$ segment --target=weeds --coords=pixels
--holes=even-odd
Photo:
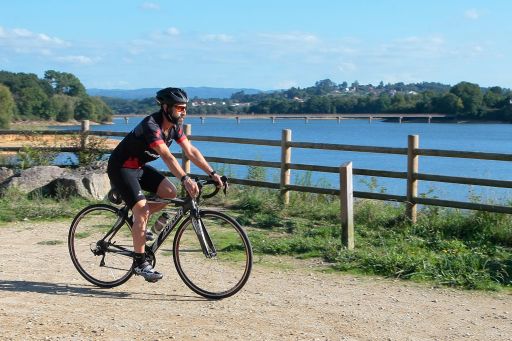
[[[417,224],[412,224],[405,218],[403,205],[369,200],[357,200],[354,208],[355,216],[356,250],[347,250],[341,247],[339,205],[337,197],[317,194],[291,192],[289,205],[284,206],[279,197],[279,191],[241,186],[232,186],[226,198],[221,201],[210,199],[211,204],[222,204],[247,230],[256,254],[291,255],[298,257],[320,257],[337,270],[434,283],[440,285],[470,289],[498,290],[505,287],[512,288],[512,215],[431,207],[427,207],[419,211]],[[63,193],[55,199],[47,198],[38,193],[28,196],[11,189],[0,196],[0,223],[28,219],[54,219],[60,217],[72,218],[76,212],[87,204],[86,200],[67,196]]]

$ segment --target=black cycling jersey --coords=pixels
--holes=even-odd
[[[161,128],[163,120],[162,111],[151,114],[144,118],[118,145],[111,154],[109,162],[109,167],[115,167],[137,169],[143,167],[145,163],[153,161],[159,158],[159,155],[151,148],[157,145],[164,143],[169,147],[174,139],[177,143],[181,143],[187,139],[186,135],[184,134],[182,126],[173,126],[166,136]]]

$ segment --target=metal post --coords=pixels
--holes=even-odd
[[[354,249],[354,234],[353,211],[353,188],[352,165],[351,161],[340,166],[340,207],[342,234],[342,245],[346,248],[350,250]]]
[[[416,153],[416,151],[419,147],[419,135],[408,135],[408,159],[407,166],[408,164],[407,181],[407,201],[406,214],[407,216],[413,224],[417,222],[417,206],[415,200],[418,194],[418,182],[417,177],[419,166],[419,157]]]
[[[285,205],[289,204],[289,191],[284,187],[290,184],[290,169],[288,165],[291,161],[291,148],[288,143],[291,142],[291,135],[292,131],[289,129],[282,130],[281,149],[281,173],[280,179],[281,199]]]

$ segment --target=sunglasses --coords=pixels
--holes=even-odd
[[[182,106],[174,105],[174,107],[176,111],[176,112],[181,113],[186,111],[187,110],[186,106]]]

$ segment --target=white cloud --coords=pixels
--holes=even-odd
[[[94,64],[97,60],[98,59],[93,59],[89,57],[81,55],[71,55],[69,56],[57,57],[56,60],[60,62],[68,63],[72,64],[87,65]]]
[[[9,48],[14,51],[37,51],[41,49],[47,50],[53,48],[59,48],[68,46],[69,44],[57,37],[52,37],[43,33],[35,33],[29,30],[23,28],[5,29],[0,26],[0,44]]]
[[[481,14],[475,9],[469,9],[465,11],[464,15],[467,19],[476,20],[480,18]]]
[[[180,31],[177,28],[173,27],[169,27],[171,28],[167,28],[164,32],[165,35],[172,36],[176,36],[180,35]]]
[[[144,2],[141,6],[142,9],[147,10],[153,10],[157,11],[160,10],[160,5],[156,3],[150,2]]]
[[[224,34],[206,34],[208,35],[204,35],[202,38],[203,41],[214,41],[226,43],[229,43],[234,41],[234,38],[231,36]]]
[[[284,42],[289,42],[310,43],[308,44],[316,43],[320,41],[318,37],[312,34],[306,33],[301,33],[291,32],[293,33],[275,34],[261,34],[260,36],[271,41]]]

